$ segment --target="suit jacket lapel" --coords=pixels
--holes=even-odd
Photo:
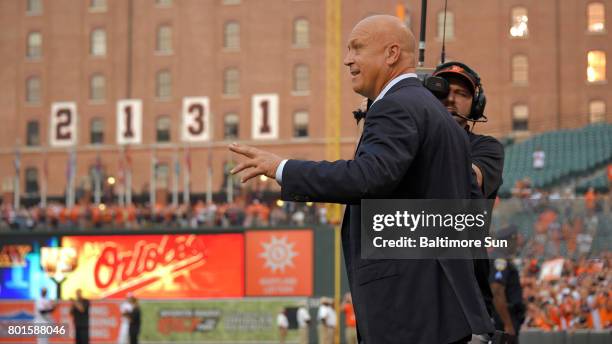
[[[407,78],[400,81],[392,87],[388,91],[385,95],[392,93],[396,91],[400,88],[407,85],[417,85],[421,86],[422,84],[420,80],[416,78],[410,77],[412,78]],[[367,104],[366,115],[363,121],[363,125],[365,128],[365,121],[367,121],[367,112],[373,104],[372,100],[368,99]],[[363,128],[355,151],[354,156],[355,158],[359,149],[363,136]]]

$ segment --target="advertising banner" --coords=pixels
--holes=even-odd
[[[130,291],[140,298],[151,299],[170,299],[224,297],[239,297],[244,295],[244,240],[242,234],[209,234],[205,235],[185,234],[167,234],[163,235],[86,236],[68,236],[62,238],[62,247],[71,247],[76,249],[78,262],[75,270],[70,273],[62,285],[62,297],[73,297],[77,289],[82,289],[84,297],[92,299],[113,298],[125,298]]]
[[[200,343],[213,342],[217,343],[224,342],[234,343],[238,341],[246,343],[278,342],[279,334],[276,319],[281,310],[286,307],[296,307],[300,300],[294,299],[244,299],[240,300],[217,300],[184,302],[162,301],[142,302],[143,325],[140,339],[144,342],[161,342],[170,343],[181,342]],[[288,331],[287,342],[298,340],[296,331]]]
[[[118,338],[120,319],[119,301],[96,301],[90,303],[90,341],[93,343],[116,343]],[[34,324],[34,301],[0,301],[0,322],[27,324],[30,323]],[[67,324],[68,332],[68,336],[58,336],[49,338],[49,343],[74,343],[74,329],[70,312],[71,302],[59,302],[56,309],[52,314],[53,324]],[[36,337],[4,337],[0,336],[0,343],[37,343]]]
[[[247,296],[311,296],[313,285],[313,234],[311,230],[302,230],[280,231],[247,231],[246,236],[246,292]]]
[[[44,272],[41,263],[41,248],[46,247],[53,247],[58,245],[58,239],[55,237],[4,237],[0,243],[0,300],[14,299],[32,299],[36,298],[40,295],[40,291],[43,287],[47,288],[50,296],[55,298],[57,290],[55,282]]]

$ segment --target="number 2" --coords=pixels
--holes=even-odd
[[[58,122],[56,128],[56,140],[70,140],[72,134],[69,128],[71,124],[72,118],[71,113],[69,109],[60,109],[57,113]],[[67,128],[67,131],[64,131],[63,128]],[[63,121],[61,120],[63,116]]]

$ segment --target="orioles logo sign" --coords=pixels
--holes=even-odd
[[[95,298],[122,298],[129,292],[135,292],[137,296],[147,298],[196,297],[209,296],[230,296],[241,292],[242,271],[241,267],[242,237],[231,234],[215,235],[179,234],[159,235],[93,236],[78,236],[64,237],[62,243],[63,247],[72,246],[78,250],[78,267],[62,285],[62,294],[68,296],[81,287],[86,297]],[[235,288],[228,288],[227,283],[231,283]]]
[[[203,245],[196,245],[200,242],[195,240],[195,235],[172,237],[165,235],[159,243],[141,240],[137,242],[133,250],[121,252],[116,246],[106,246],[103,250],[95,265],[94,272],[95,283],[98,288],[103,289],[108,287],[114,282],[123,284],[140,278],[146,280],[156,271],[168,273],[172,273],[181,270],[188,269],[194,265],[204,263]]]

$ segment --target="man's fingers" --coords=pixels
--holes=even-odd
[[[245,183],[249,180],[260,175],[264,174],[264,172],[262,169],[258,168],[254,168],[246,172],[241,179],[242,184],[243,183]]]
[[[234,152],[235,153],[243,155],[249,158],[253,158],[257,150],[253,148],[248,146],[243,146],[236,143],[232,143],[229,147],[230,151]]]
[[[257,166],[255,162],[253,160],[249,160],[242,163],[240,163],[229,172],[232,174],[236,174],[248,168],[255,167]]]

